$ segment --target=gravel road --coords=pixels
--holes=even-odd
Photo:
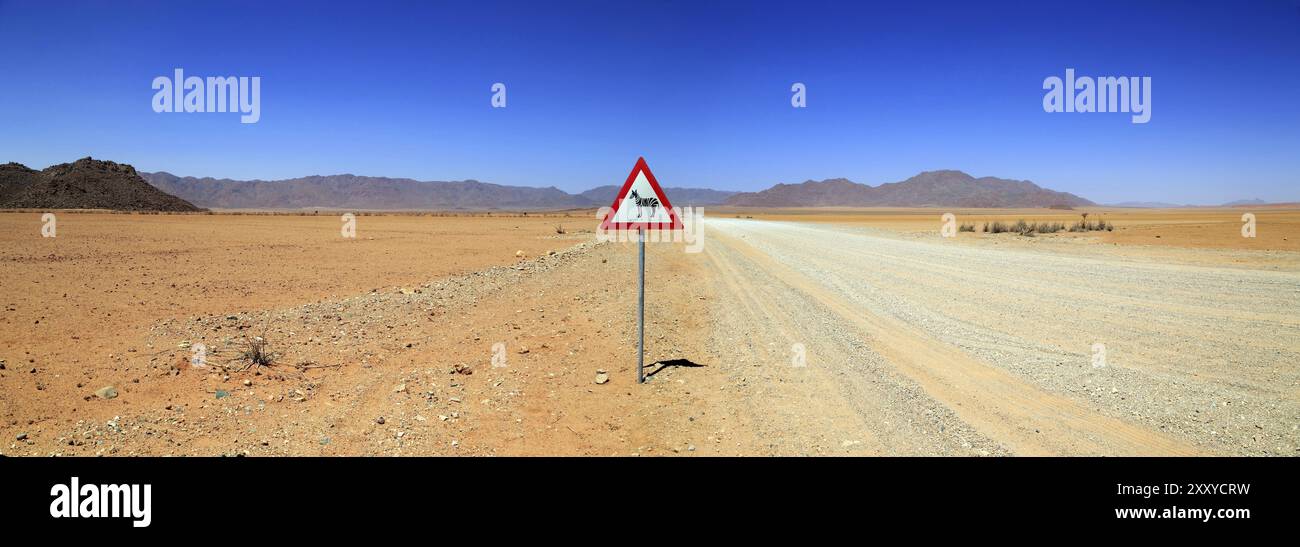
[[[976,238],[907,238],[863,228],[732,219],[709,219],[706,250],[723,303],[715,306],[715,350],[756,366],[731,368],[735,383],[750,392],[774,453],[816,453],[830,446],[877,454],[1172,455],[1207,454],[1300,455],[1300,272],[1213,266],[1113,254],[1075,244],[1070,252],[1046,252],[1028,246],[983,244]]]

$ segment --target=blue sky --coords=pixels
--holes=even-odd
[[[753,191],[780,182],[842,177],[874,185],[901,180],[926,169],[961,169],[974,175],[1026,179],[1103,202],[1144,200],[1207,204],[1245,198],[1300,201],[1300,0],[1244,2],[1041,2],[985,3],[743,2],[303,2],[66,2],[0,0],[0,159],[39,168],[89,155],[182,175],[270,179],[342,173],[438,180],[475,179],[513,185],[554,186],[570,191],[621,182],[641,154],[663,184]],[[196,76],[261,76],[261,121],[241,125],[236,114],[154,113],[151,81],[179,67]],[[1042,82],[1070,68],[1089,76],[1151,76],[1152,121],[1133,125],[1126,113],[1044,113]],[[506,83],[508,108],[492,109],[490,87],[495,82]],[[807,84],[807,109],[790,107],[791,83]]]

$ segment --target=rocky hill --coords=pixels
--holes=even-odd
[[[0,208],[61,209],[101,209],[131,211],[161,211],[174,212],[197,211],[202,210],[189,202],[164,192],[147,183],[131,165],[93,159],[89,157],[70,163],[59,164],[37,171],[15,162],[0,166]]]

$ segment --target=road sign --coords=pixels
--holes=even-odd
[[[637,383],[644,383],[644,310],[645,278],[645,233],[646,229],[663,230],[683,229],[681,221],[647,164],[644,157],[640,157],[623,185],[600,226],[601,230],[637,230],[638,236],[639,258],[638,262],[639,278],[638,307],[638,348]]]
[[[600,227],[603,230],[675,230],[683,228],[681,221],[647,164],[644,158],[640,157],[616,197],[611,207],[611,211],[605,216]]]

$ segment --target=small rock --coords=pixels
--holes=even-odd
[[[403,383],[402,384],[398,384],[393,390],[393,392],[398,393],[402,393],[406,392],[406,385],[407,384]]]
[[[118,392],[114,385],[109,385],[99,389],[94,392],[94,395],[102,399],[112,399],[118,397]]]
[[[605,384],[609,381],[609,377],[607,373],[601,372],[595,375],[595,384],[601,385]]]
[[[246,386],[250,386],[252,385],[252,381],[248,379],[246,379],[243,381],[243,385]]]
[[[29,437],[27,433],[20,433],[16,436],[16,440],[21,441],[25,440]]]
[[[521,258],[525,256],[525,252],[522,250],[518,250],[515,255],[517,258]]]
[[[221,399],[226,397],[230,395],[229,394],[228,392],[223,390],[218,390],[215,392],[215,396],[217,399]]]
[[[381,425],[385,423],[385,418],[382,416],[378,416],[375,420],[376,423]]]

